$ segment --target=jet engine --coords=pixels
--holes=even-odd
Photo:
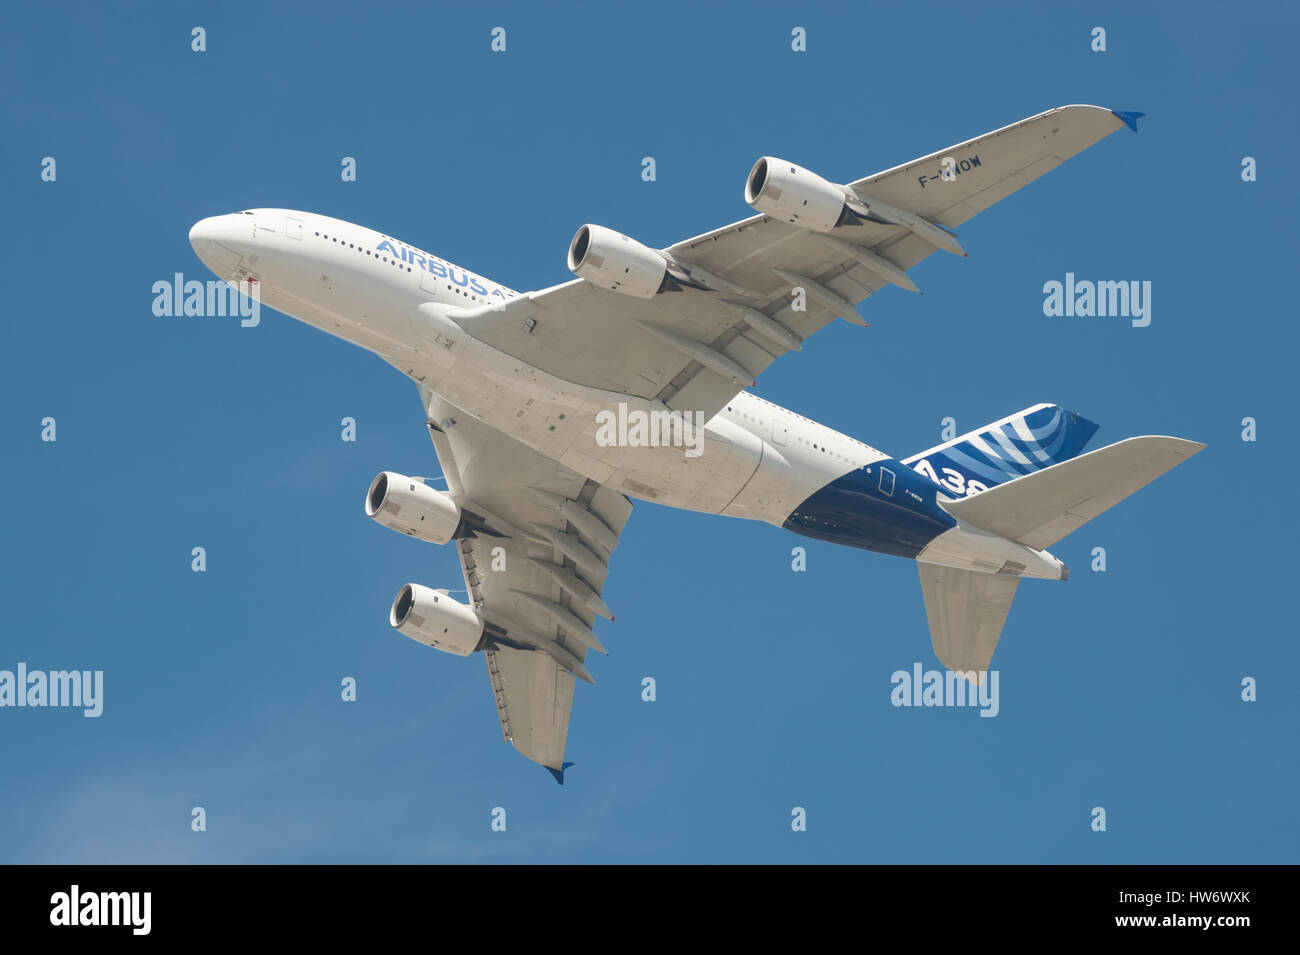
[[[756,162],[746,182],[745,201],[755,209],[774,218],[813,231],[826,233],[841,225],[854,224],[869,214],[866,207],[850,197],[844,187],[836,185],[809,171],[790,162],[772,157],[763,157]]]
[[[483,624],[471,607],[452,598],[445,593],[416,584],[407,584],[396,595],[390,611],[390,625],[409,638],[425,645],[459,656],[467,656],[477,650],[483,641]]]
[[[568,268],[581,278],[603,288],[641,299],[650,299],[662,291],[675,290],[681,283],[670,274],[668,262],[661,254],[622,234],[601,226],[588,224],[579,229],[571,242],[567,259]]]
[[[386,527],[431,543],[444,544],[451,540],[461,522],[461,510],[448,493],[431,488],[420,481],[395,472],[383,471],[372,481],[365,498],[365,514]]]

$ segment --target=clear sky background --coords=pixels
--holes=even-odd
[[[2,668],[104,670],[104,716],[69,710],[0,709],[0,862],[1298,862],[1294,480],[1300,472],[1296,422],[1296,14],[1281,4],[518,4],[7,4],[0,44],[3,97],[0,370]],[[806,540],[769,526],[637,504],[604,594],[619,618],[597,627],[611,655],[589,659],[597,684],[577,686],[564,788],[502,741],[481,655],[462,660],[421,647],[388,628],[389,601],[404,582],[463,587],[455,552],[399,537],[363,517],[362,495],[377,470],[438,474],[415,386],[374,356],[267,309],[256,329],[229,319],[155,318],[154,281],[209,277],[186,238],[201,217],[265,205],[311,210],[378,228],[521,291],[559,283],[572,231],[595,221],[659,247],[744,217],[743,180],[758,155],[785,156],[837,182],[854,179],[1070,102],[1147,112],[1138,134],[1121,130],[960,229],[968,260],[937,253],[913,271],[924,297],[889,287],[862,306],[869,330],[838,322],[764,374],[756,393],[901,457],[937,443],[944,416],[964,431],[1040,401],[1057,402],[1101,424],[1094,447],[1137,434],[1171,434],[1208,442],[1209,449],[1053,548],[1075,571],[1069,583],[1024,582],[996,653],[1001,713],[891,707],[890,674],[934,661],[915,567],[907,561]],[[1044,317],[1042,285],[1070,271],[1081,278],[1152,281],[1152,322]],[[507,53],[489,51],[492,27],[507,28]],[[807,28],[808,52],[790,51],[792,27]],[[358,182],[340,181],[343,156],[357,158]],[[207,573],[190,571],[193,546],[207,548]],[[57,443],[39,440],[43,417],[57,418]],[[793,546],[807,547],[808,571],[791,572]],[[192,27],[207,29],[207,53],[190,51]],[[1107,28],[1107,52],[1090,51],[1092,27]],[[1107,572],[1088,571],[1095,546],[1107,548]],[[340,441],[342,417],[357,419],[358,441]],[[340,702],[345,676],[358,680],[358,702]],[[642,677],[657,679],[658,701],[641,702]],[[1258,182],[1241,181],[1244,156],[1258,159]],[[206,808],[208,831],[190,831],[193,806]],[[657,182],[641,181],[642,157],[656,157]],[[1244,677],[1258,680],[1258,702],[1241,702]],[[57,159],[57,182],[40,181],[44,156]],[[1090,831],[1094,806],[1107,809],[1107,832]],[[807,809],[808,831],[791,832],[794,806]],[[1245,416],[1258,419],[1258,441],[1240,439]],[[507,832],[488,827],[496,806],[507,809]]]

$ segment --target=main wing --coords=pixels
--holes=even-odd
[[[706,421],[774,361],[839,316],[861,323],[854,307],[890,282],[915,290],[906,272],[938,248],[961,252],[951,230],[1126,124],[1135,128],[1136,115],[1085,105],[1057,108],[847,185],[852,194],[873,210],[882,209],[891,222],[874,215],[824,235],[760,214],[661,250],[688,280],[679,289],[642,299],[610,291],[582,279],[517,297],[504,304],[460,311],[454,316],[477,338],[567,381],[664,402],[671,409],[704,412]],[[797,285],[806,288],[806,310],[794,311],[791,290]]]
[[[576,677],[593,682],[584,662],[588,648],[604,651],[593,630],[595,616],[613,617],[601,597],[611,554],[633,507],[627,497],[585,478],[461,412],[426,390],[420,389],[434,446],[450,490],[459,499],[470,532],[456,542],[471,604],[485,622],[487,668],[503,736],[526,757],[545,766],[562,784],[565,746]]]

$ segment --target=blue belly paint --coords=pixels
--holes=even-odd
[[[838,544],[912,558],[936,537],[955,525],[956,521],[938,506],[939,486],[911,468],[894,460],[883,460],[847,473],[819,490],[800,504],[784,523],[785,528],[801,535]]]

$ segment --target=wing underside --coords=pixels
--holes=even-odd
[[[915,287],[905,273],[940,247],[958,248],[946,233],[1126,124],[1121,115],[1095,105],[1057,108],[846,185],[863,203],[880,202],[925,221],[915,226],[866,219],[837,227],[829,237],[760,214],[676,244],[662,251],[698,283],[644,300],[609,291],[580,278],[480,310],[469,318],[475,337],[569,382],[662,401],[672,409],[703,412],[708,419],[777,359],[841,315],[859,323],[854,307],[890,283]],[[797,284],[808,290],[802,311],[791,292]],[[954,178],[943,179],[940,168],[951,159]]]
[[[610,558],[632,509],[629,500],[484,425],[423,389],[430,433],[446,479],[475,529],[456,541],[469,600],[485,622],[487,669],[502,733],[521,753],[551,770],[561,781],[575,678],[592,680],[586,665],[587,649],[604,649],[594,631],[596,616],[613,617],[601,597]]]

